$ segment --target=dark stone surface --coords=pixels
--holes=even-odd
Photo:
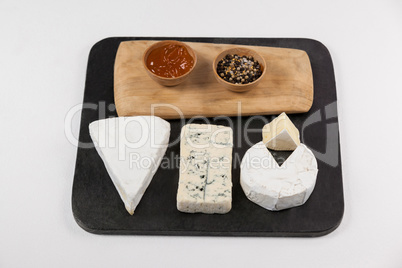
[[[179,212],[176,208],[176,195],[178,184],[178,168],[173,169],[159,168],[132,217],[128,214],[107,172],[101,159],[92,145],[88,129],[89,123],[104,116],[98,111],[106,106],[106,117],[117,116],[114,110],[110,111],[109,107],[113,108],[113,73],[115,55],[121,41],[134,40],[161,40],[166,38],[128,38],[117,37],[104,39],[93,46],[89,56],[84,97],[84,103],[94,105],[98,108],[89,107],[82,110],[79,141],[92,148],[78,148],[72,195],[72,210],[77,223],[88,232],[100,234],[178,235],[225,236],[305,236],[310,237],[326,235],[335,229],[341,222],[344,210],[344,203],[337,114],[336,109],[336,90],[333,66],[330,54],[324,45],[317,41],[309,39],[279,38],[167,38],[176,40],[198,42],[224,43],[304,49],[309,55],[313,71],[315,95],[313,105],[309,113],[295,114],[289,116],[301,133],[302,142],[312,149],[317,157],[319,171],[316,186],[309,200],[302,206],[276,212],[266,210],[248,200],[244,194],[239,182],[240,167],[239,161],[249,147],[243,134],[244,125],[250,117],[232,118],[234,123],[234,155],[241,157],[234,160],[232,173],[233,189],[232,211],[223,215],[189,214]],[[265,123],[262,118],[271,121],[275,116],[255,117],[249,124],[249,128],[261,129]],[[176,139],[182,126],[179,120],[171,120],[171,140]],[[167,148],[167,156],[179,156],[179,144]],[[261,141],[261,132],[248,134],[248,138],[253,144]],[[211,123],[228,125],[227,120],[210,118]],[[288,157],[288,153],[278,153],[275,158]],[[308,125],[304,130],[303,125]],[[235,142],[240,139],[240,143]]]

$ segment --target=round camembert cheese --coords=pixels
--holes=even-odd
[[[318,171],[316,158],[310,150],[303,144],[298,145],[294,151],[280,167],[267,148],[263,141],[261,141],[250,148],[246,153],[242,160],[241,167],[240,183],[248,199],[257,204],[269,210],[276,211],[298,206],[304,204],[310,196],[314,188]]]

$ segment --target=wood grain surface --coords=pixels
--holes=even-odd
[[[186,118],[197,116],[213,117],[218,116],[259,115],[278,114],[282,112],[291,113],[301,113],[309,111],[312,105],[314,93],[312,71],[309,58],[306,52],[302,50],[272,47],[186,42],[190,46],[197,52],[198,62],[193,72],[182,84],[174,87],[165,87],[152,80],[146,72],[142,63],[143,54],[147,47],[151,45],[157,41],[127,41],[120,43],[116,56],[114,70],[114,94],[116,109],[119,116],[154,115],[167,119]],[[247,92],[240,93],[229,91],[217,82],[214,76],[212,64],[215,57],[222,51],[234,47],[241,47],[250,48],[258,52],[265,59],[267,66],[267,73],[261,82],[254,88]]]

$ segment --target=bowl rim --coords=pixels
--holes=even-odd
[[[162,41],[158,41],[146,48],[143,54],[142,58],[142,62],[144,67],[149,74],[159,79],[162,79],[168,81],[172,81],[177,79],[182,78],[190,74],[194,69],[196,65],[197,61],[197,55],[194,50],[190,46],[183,42],[175,40],[160,40]],[[157,75],[150,71],[148,67],[147,66],[146,62],[147,56],[146,58],[147,53],[151,51],[153,49],[158,45],[162,44],[163,43],[170,44],[175,43],[173,44],[178,44],[183,46],[189,51],[193,52],[191,53],[193,57],[194,63],[190,70],[182,75],[177,77],[170,77],[170,78]]]
[[[236,46],[228,49],[226,49],[217,54],[215,58],[212,63],[213,70],[215,77],[219,78],[221,82],[222,82],[227,85],[233,87],[237,87],[239,88],[251,86],[256,83],[259,83],[264,76],[266,72],[267,67],[266,66],[266,62],[264,58],[259,53],[252,49],[240,46]],[[224,54],[230,51],[235,49],[239,49],[252,52],[257,55],[262,59],[263,65],[262,63],[263,69],[261,76],[253,82],[245,84],[237,84],[228,82],[220,77],[217,72],[216,70],[217,64],[220,59],[218,59],[218,55]],[[260,64],[261,66],[261,62],[259,62]]]

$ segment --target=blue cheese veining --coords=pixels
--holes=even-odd
[[[205,124],[188,124],[183,127],[181,132],[180,169],[179,185],[177,196],[177,207],[179,211],[191,213],[201,212],[204,213],[226,213],[230,211],[232,199],[232,187],[231,172],[232,158],[233,136],[232,129],[229,127]]]

